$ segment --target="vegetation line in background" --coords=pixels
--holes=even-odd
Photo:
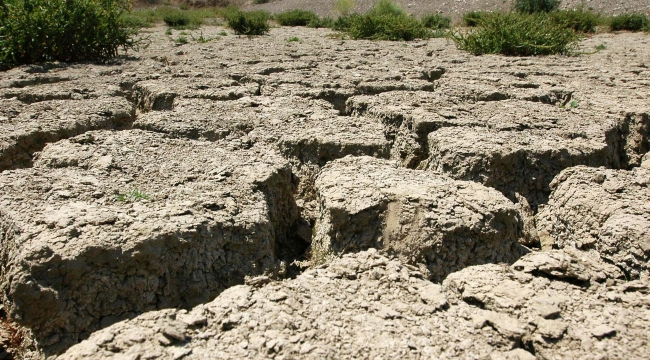
[[[573,53],[582,33],[594,33],[597,26],[608,26],[611,31],[650,31],[650,22],[646,14],[636,13],[606,17],[583,8],[559,11],[560,0],[515,0],[512,13],[495,13],[480,11],[469,12],[463,16],[463,23],[474,29],[450,31],[451,18],[438,14],[426,14],[417,19],[389,0],[380,0],[365,14],[352,13],[354,0],[337,0],[333,8],[340,16],[336,19],[318,17],[313,11],[293,10],[275,15],[275,21],[283,26],[329,27],[353,39],[388,40],[406,41],[434,37],[450,37],[458,47],[474,54],[498,53],[508,55],[540,55]],[[17,65],[48,61],[106,60],[117,55],[118,50],[135,50],[146,44],[136,37],[138,29],[164,21],[170,29],[185,30],[197,29],[211,18],[216,25],[222,18],[236,35],[264,35],[270,31],[269,21],[274,17],[263,11],[240,11],[237,7],[191,9],[187,6],[173,7],[167,6],[131,11],[131,0],[0,0],[0,69],[6,69]],[[205,42],[212,40],[201,35],[194,41]],[[184,43],[188,38],[178,37],[176,43]]]

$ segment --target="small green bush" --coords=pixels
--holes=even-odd
[[[631,13],[629,14],[622,14],[611,18],[609,26],[612,31],[628,30],[629,31],[639,31],[646,30],[650,29],[650,21],[645,14],[635,13]]]
[[[430,32],[426,29],[420,21],[408,15],[401,15],[397,16],[391,15],[366,15],[355,18],[346,32],[354,39],[388,40],[397,41],[403,40],[410,41],[419,38],[426,38],[430,36]]]
[[[130,23],[122,17],[130,8],[130,0],[0,0],[0,68],[9,68],[17,65],[48,61],[105,60],[117,55],[118,49],[137,49],[138,41],[134,39],[136,32],[132,20]]]
[[[427,14],[429,15],[424,15],[421,19],[423,25],[427,28],[437,30],[443,29],[447,29],[451,27],[451,18],[449,17],[438,14]]]
[[[279,25],[284,26],[307,26],[311,22],[317,22],[320,18],[314,13],[315,12],[297,9],[280,13],[275,16],[275,20]]]
[[[253,0],[253,3],[256,4],[264,4],[269,2],[269,0]]]
[[[236,34],[243,35],[262,35],[268,33],[270,28],[268,22],[270,17],[268,13],[263,11],[252,11],[248,12],[236,11],[232,11],[226,15],[227,24]]]
[[[147,19],[142,17],[136,16],[130,13],[124,13],[121,17],[121,21],[122,21],[124,25],[130,28],[137,29],[145,27],[149,27],[153,25],[147,21]]]
[[[531,13],[545,12],[547,13],[558,9],[561,0],[516,0],[514,6],[514,7],[517,12],[524,13],[533,14]]]
[[[335,22],[332,18],[328,17],[324,17],[326,18],[317,18],[313,19],[309,22],[308,22],[306,26],[312,28],[333,28]]]
[[[402,9],[395,5],[389,0],[380,0],[370,11],[363,15],[355,14],[340,17],[333,23],[333,29],[346,32],[352,39],[390,40],[397,41],[401,40],[408,41],[418,38],[427,38],[431,36],[431,31],[425,28],[421,21],[409,15]]]
[[[470,11],[472,12],[465,13],[463,16],[463,22],[466,26],[473,27],[479,26],[479,25],[483,18],[489,17],[492,13],[484,11]]]
[[[186,16],[180,11],[163,16],[163,20],[167,26],[176,29],[184,28],[190,24],[190,17]]]
[[[554,21],[548,14],[539,14],[495,13],[483,19],[476,30],[468,33],[455,33],[451,35],[459,49],[466,50],[477,55],[483,54],[498,53],[507,55],[526,56],[536,55],[567,54],[576,48],[579,37],[572,29],[563,26]]]
[[[552,19],[557,23],[565,27],[573,29],[575,31],[585,33],[594,33],[597,25],[599,25],[602,21],[600,15],[597,14],[590,11],[585,11],[581,8],[577,9],[571,10],[564,10],[552,12],[551,15]]]
[[[351,15],[346,15],[338,17],[333,23],[331,27],[333,29],[337,31],[346,31],[350,28],[352,23],[359,20],[358,19],[363,15],[355,14],[349,14]]]

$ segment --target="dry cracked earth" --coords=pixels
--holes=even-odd
[[[468,55],[443,38],[412,42],[343,41],[329,36],[329,29],[274,28],[268,36],[250,38],[218,35],[224,29],[204,26],[202,34],[215,40],[176,46],[163,27],[150,30],[151,47],[108,64],[54,64],[22,67],[0,74],[0,288],[5,320],[1,329],[5,357],[77,359],[213,359],[217,358],[332,359],[448,358],[475,359],[642,359],[650,355],[650,142],[650,36],[642,34],[601,34],[581,41],[584,53],[603,43],[607,48],[594,54],[532,58]]]

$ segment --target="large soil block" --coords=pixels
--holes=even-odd
[[[536,216],[537,228],[542,244],[548,247],[574,247],[584,250],[595,251],[604,259],[622,269],[630,279],[648,276],[648,263],[650,256],[650,170],[643,168],[636,168],[630,171],[579,166],[565,170],[556,177],[551,184],[552,192],[548,204],[544,206]]]
[[[411,262],[425,264],[437,281],[443,278],[449,273],[467,266],[492,262],[512,262],[522,255],[517,242],[522,232],[522,223],[514,204],[497,191],[476,183],[454,180],[446,176],[400,168],[393,162],[367,157],[346,157],[325,166],[316,181],[315,186],[320,204],[320,214],[315,226],[312,247],[313,261],[335,254],[358,251],[370,248],[379,248],[399,255]]]
[[[56,100],[40,102],[28,105],[14,99],[0,99],[0,171],[10,169],[29,166],[34,152],[39,151],[48,143],[78,135],[89,130],[108,129],[118,129],[128,127],[133,122],[135,115],[135,107],[124,98],[112,97],[102,97],[97,99],[67,100]]]
[[[190,307],[210,300],[226,288],[243,282],[245,276],[281,270],[277,250],[290,245],[288,231],[297,217],[290,167],[266,147],[233,153],[208,142],[168,139],[154,133],[132,130],[120,132],[93,132],[49,145],[40,153],[33,168],[4,172],[0,178],[0,214],[2,269],[2,299],[5,310],[11,319],[32,331],[36,341],[47,353],[56,353],[86,337],[93,331],[119,320],[149,310],[173,307]]]

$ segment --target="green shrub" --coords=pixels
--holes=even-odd
[[[324,17],[326,18],[317,18],[313,19],[309,22],[308,22],[306,26],[312,28],[333,28],[335,22],[332,18],[328,17]]]
[[[227,24],[236,34],[243,35],[263,35],[269,31],[269,26],[268,21],[270,16],[267,12],[261,11],[252,11],[248,12],[236,11],[232,11],[226,15]]]
[[[124,13],[121,17],[121,21],[122,21],[124,25],[130,28],[137,29],[145,27],[149,27],[152,26],[152,23],[149,23],[146,18],[136,16],[130,13]]]
[[[492,13],[484,11],[470,11],[472,12],[465,13],[463,16],[463,21],[466,26],[473,27],[479,26],[479,25],[483,18],[489,17]]]
[[[571,29],[560,25],[547,14],[539,14],[495,13],[481,20],[480,27],[470,33],[456,33],[451,35],[459,49],[466,50],[477,55],[490,53],[522,56],[560,54],[566,54],[576,48],[579,36]]]
[[[426,38],[430,36],[430,32],[426,29],[420,21],[408,15],[366,15],[354,18],[346,32],[354,39],[389,40],[397,41],[401,40],[408,41],[418,38]]]
[[[436,30],[443,29],[447,29],[451,27],[451,18],[449,17],[438,14],[431,14],[427,15],[424,15],[421,19],[423,25],[427,28]]]
[[[601,16],[590,11],[584,11],[582,8],[570,10],[564,10],[553,12],[551,14],[552,19],[557,23],[565,27],[573,29],[574,31],[586,33],[594,33],[597,25],[601,23]]]
[[[253,3],[256,4],[264,4],[269,2],[269,0],[253,0]]]
[[[514,5],[515,11],[522,13],[527,13],[529,14],[541,12],[550,12],[558,9],[561,0],[516,0]]]
[[[650,21],[645,14],[635,13],[629,14],[622,14],[611,18],[609,26],[611,30],[616,31],[622,30],[635,31],[639,31],[646,30],[650,28]]]
[[[389,0],[380,0],[369,12],[363,15],[355,14],[340,17],[334,22],[333,27],[336,30],[345,32],[354,39],[388,40],[392,40],[396,41],[401,40],[409,41],[418,38],[427,38],[431,36],[430,30],[426,29],[421,21],[409,15],[402,9],[395,5]]]
[[[186,26],[190,24],[190,18],[186,16],[180,11],[163,16],[163,20],[167,26],[176,29],[184,28]]]
[[[346,15],[338,17],[333,23],[334,24],[330,27],[333,29],[337,31],[346,31],[350,28],[352,23],[359,20],[357,19],[361,17],[361,15],[357,14],[349,14],[351,15]]]
[[[135,49],[139,43],[134,37],[137,30],[122,17],[130,8],[130,0],[0,0],[0,68],[6,68],[18,65],[46,61],[106,60],[117,55],[118,49]]]
[[[307,26],[311,22],[319,21],[319,17],[313,12],[304,10],[297,9],[280,13],[275,16],[275,20],[279,25],[284,26]]]

